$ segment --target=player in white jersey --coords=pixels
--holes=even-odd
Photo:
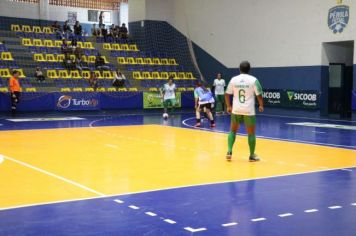
[[[259,112],[264,112],[264,107],[262,95],[262,88],[258,80],[254,77],[248,74],[250,70],[250,63],[246,61],[242,61],[240,65],[240,75],[233,77],[229,83],[225,95],[225,100],[227,108],[228,113],[231,113],[231,127],[230,132],[228,136],[228,151],[226,157],[229,162],[232,156],[232,151],[238,129],[239,129],[240,123],[244,122],[248,135],[248,141],[250,152],[249,161],[259,161],[259,159],[255,153],[256,140],[255,131],[256,118],[255,117],[255,95],[258,101],[259,107]],[[230,96],[233,95],[233,106],[231,107]]]
[[[173,110],[176,105],[176,86],[173,80],[173,78],[169,78],[168,81],[168,83],[164,84],[162,88],[161,89],[161,96],[163,99],[164,113],[167,113],[168,107],[171,107]]]
[[[225,109],[225,103],[224,99],[225,89],[226,84],[224,78],[223,80],[220,72],[219,74],[218,72],[217,77],[214,81],[213,85],[215,89],[216,107],[216,113],[219,114],[223,113]]]

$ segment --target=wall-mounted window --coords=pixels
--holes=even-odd
[[[53,5],[62,6],[75,7],[91,9],[110,10],[118,10],[121,2],[128,2],[128,0],[102,0],[98,1],[92,0],[49,0],[49,4]]]
[[[15,2],[21,2],[30,3],[39,4],[40,0],[8,0],[6,1]]]

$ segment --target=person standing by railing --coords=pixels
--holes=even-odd
[[[11,98],[11,108],[12,116],[15,116],[16,114],[17,109],[17,105],[19,102],[20,95],[21,89],[19,81],[19,72],[15,70],[14,70],[12,74],[12,76],[9,81],[9,86]]]

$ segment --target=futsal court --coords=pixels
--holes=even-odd
[[[178,113],[167,120],[162,120],[161,113],[132,114],[53,116],[47,115],[26,116],[19,118],[0,119],[0,148],[1,152],[0,179],[1,196],[0,205],[0,235],[215,235],[353,235],[356,230],[355,222],[356,212],[356,138],[355,122],[334,120],[263,115],[257,116],[257,153],[262,158],[260,162],[252,163],[248,162],[249,151],[244,129],[240,130],[234,150],[232,162],[225,162],[227,132],[229,128],[230,116],[224,115],[216,117],[217,128],[210,129],[207,120],[201,128],[192,128],[195,122],[194,113]]]

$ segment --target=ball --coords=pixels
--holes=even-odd
[[[164,119],[166,119],[170,116],[166,113],[164,113],[163,116]]]

